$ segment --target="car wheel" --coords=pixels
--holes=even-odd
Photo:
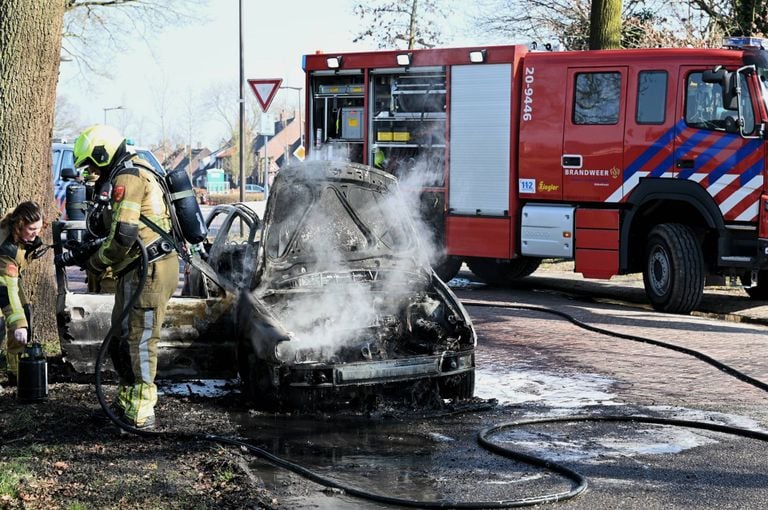
[[[643,277],[646,294],[654,309],[665,312],[686,314],[693,310],[701,301],[705,280],[703,256],[701,248],[692,229],[686,225],[669,223],[656,226],[651,231],[647,239],[645,254],[645,268]]]
[[[461,268],[463,262],[462,258],[448,255],[443,257],[442,257],[440,261],[434,264],[433,268],[435,272],[442,281],[447,282],[454,278],[458,273]]]

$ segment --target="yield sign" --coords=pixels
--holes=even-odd
[[[269,106],[277,92],[282,81],[282,79],[249,79],[248,82],[255,94],[258,101],[264,112],[268,110]]]

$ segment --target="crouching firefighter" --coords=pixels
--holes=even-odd
[[[162,179],[147,162],[127,150],[125,138],[114,128],[103,125],[94,125],[84,130],[74,142],[75,167],[87,166],[88,172],[98,176],[95,186],[95,206],[89,211],[86,221],[90,234],[101,241],[88,243],[65,254],[70,256],[58,261],[62,265],[76,264],[100,276],[110,267],[117,280],[112,318],[112,330],[115,334],[110,345],[110,355],[119,379],[118,393],[115,412],[128,424],[138,429],[152,430],[155,425],[157,351],[161,328],[168,302],[178,285],[179,268],[173,235],[172,214]],[[138,239],[147,249],[148,270],[144,287],[138,290],[142,263]],[[117,325],[126,305],[137,290],[139,298],[122,323]]]
[[[31,337],[29,333],[30,307],[24,289],[23,274],[29,260],[34,260],[43,246],[39,236],[44,224],[41,208],[36,202],[28,201],[22,203],[0,220],[0,307],[6,330],[6,347],[8,384],[15,387],[17,380],[20,354]]]

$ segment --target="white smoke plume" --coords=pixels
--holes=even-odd
[[[300,276],[299,290],[273,310],[293,339],[279,348],[282,359],[301,361],[333,360],[341,348],[370,349],[377,338],[375,331],[390,322],[401,306],[403,299],[413,297],[428,283],[430,276],[426,246],[434,246],[432,231],[419,217],[419,194],[425,183],[434,182],[436,175],[425,172],[418,165],[409,173],[409,177],[400,187],[401,193],[380,194],[374,191],[362,191],[359,197],[351,186],[346,195],[375,240],[374,249],[390,247],[398,257],[373,257],[361,263],[358,259],[370,248],[369,239],[344,211],[337,210],[342,205],[334,193],[326,189],[323,196],[308,212],[297,245],[301,250],[309,250],[316,261],[308,267],[306,276]],[[303,213],[306,204],[297,204],[296,211]],[[405,232],[413,227],[416,232]]]

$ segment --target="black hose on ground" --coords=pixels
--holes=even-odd
[[[300,465],[282,458],[240,439],[201,433],[181,433],[141,430],[122,421],[110,408],[103,394],[101,368],[112,338],[138,299],[145,284],[148,270],[146,246],[139,240],[141,255],[140,279],[136,290],[127,303],[118,321],[113,324],[102,343],[96,359],[95,380],[97,397],[102,408],[111,421],[125,431],[139,435],[184,440],[202,440],[244,448],[253,454],[275,465],[286,469],[326,487],[340,490],[351,496],[380,503],[412,508],[447,508],[480,509],[516,508],[564,501],[585,492],[589,484],[583,475],[559,463],[519,451],[491,442],[488,437],[508,428],[547,423],[564,422],[608,421],[646,423],[703,429],[715,431],[768,442],[768,434],[757,431],[704,422],[636,416],[577,416],[513,421],[495,425],[481,430],[477,437],[478,444],[489,451],[504,457],[555,472],[575,483],[569,490],[556,493],[513,500],[504,500],[477,502],[469,501],[421,501],[385,496],[344,484],[323,476]],[[654,340],[609,331],[586,324],[565,313],[545,308],[522,305],[504,305],[484,302],[462,301],[464,305],[525,309],[558,315],[588,330],[621,338],[644,342],[686,353],[708,362],[727,372],[768,392],[768,385],[753,379],[707,356],[692,350]]]
[[[326,487],[340,490],[352,496],[372,501],[405,507],[428,508],[463,508],[470,509],[493,508],[511,508],[560,501],[571,498],[586,490],[587,484],[583,476],[559,464],[500,447],[494,447],[501,455],[553,470],[573,480],[576,484],[572,489],[562,492],[518,500],[480,502],[424,501],[397,498],[373,493],[369,491],[346,485],[323,476],[310,470],[305,467],[277,456],[266,450],[252,445],[242,440],[213,434],[169,432],[137,429],[119,418],[109,406],[104,395],[101,369],[113,338],[137,301],[145,284],[148,271],[148,256],[144,242],[137,240],[140,251],[140,277],[136,289],[126,304],[118,320],[114,322],[103,340],[97,355],[95,369],[95,383],[97,398],[102,409],[112,422],[124,431],[147,437],[160,437],[183,440],[202,440],[241,447],[259,457]]]

